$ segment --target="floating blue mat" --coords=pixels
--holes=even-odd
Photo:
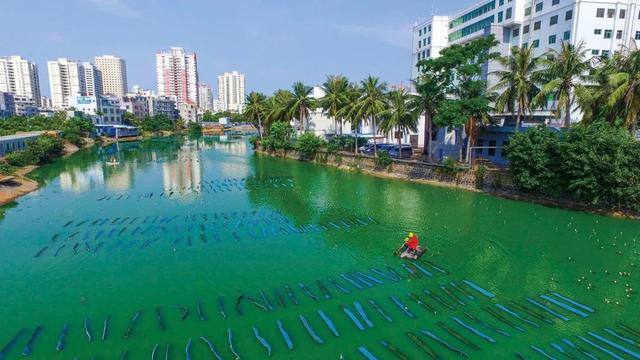
[[[495,294],[483,288],[469,280],[464,279],[463,282],[464,283],[475,290],[484,295],[490,298],[495,298]]]
[[[376,360],[378,359],[363,346],[359,346],[361,347],[358,347],[358,351],[368,360]]]

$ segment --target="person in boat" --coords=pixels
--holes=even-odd
[[[419,241],[417,235],[412,232],[410,232],[407,239],[405,240],[405,244],[408,251],[411,255],[417,255],[418,251]]]

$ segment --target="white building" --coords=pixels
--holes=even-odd
[[[197,110],[198,110],[196,105],[190,102],[184,102],[182,103],[178,103],[178,112],[180,117],[185,123],[196,122],[197,120]]]
[[[46,96],[41,96],[40,99],[40,107],[43,109],[50,109],[53,107],[52,102],[50,98]]]
[[[101,92],[106,95],[113,95],[122,98],[126,93],[128,88],[127,81],[127,73],[125,60],[112,55],[105,55],[103,56],[95,57],[95,65],[100,73],[101,79],[101,86],[102,84]]]
[[[38,70],[36,64],[25,59],[19,56],[9,56],[5,57],[0,57],[0,92],[9,92],[22,97],[27,97],[34,101],[37,106],[40,106],[40,98],[41,94],[40,90]]]
[[[96,125],[113,124],[122,124],[122,114],[121,105],[119,99],[115,97],[105,96],[87,96],[77,95],[69,98],[69,106],[83,113],[90,118]]]
[[[173,47],[168,51],[158,51],[156,54],[156,67],[157,77],[158,95],[163,96],[175,96],[178,103],[187,102],[198,104],[198,80],[197,57],[195,53],[185,53],[184,49],[179,47]]]
[[[149,102],[145,96],[137,94],[127,94],[122,97],[121,106],[122,110],[130,113],[139,120],[143,120],[150,115],[149,108]]]
[[[218,76],[218,99],[221,103],[222,111],[229,111],[240,112],[244,109],[245,93],[245,76],[235,71],[231,72],[226,72],[222,75]]]
[[[200,82],[199,87],[199,96],[198,109],[202,112],[209,111],[213,111],[213,95],[211,87],[208,85]]]
[[[62,58],[54,61],[48,61],[48,71],[51,94],[52,106],[55,109],[64,109],[69,107],[69,98],[79,95],[88,96],[95,96],[100,94],[100,86],[99,75],[94,66],[90,63]]]
[[[418,71],[415,65],[419,60],[436,57],[442,48],[450,45],[467,43],[479,37],[494,34],[500,43],[497,49],[502,55],[508,55],[512,46],[532,46],[537,56],[550,49],[559,50],[563,40],[576,44],[583,41],[591,56],[607,56],[630,47],[636,46],[636,42],[640,42],[640,2],[636,0],[491,0],[477,2],[450,16],[433,16],[415,26],[413,30],[412,77],[416,78]],[[498,62],[490,62],[485,68],[485,75],[499,69]],[[489,87],[496,82],[490,75],[488,79]],[[574,121],[578,121],[579,113],[573,113]]]

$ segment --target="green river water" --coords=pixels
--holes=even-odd
[[[196,140],[167,138],[88,149],[41,168],[31,175],[43,184],[40,189],[4,208],[0,224],[0,350],[23,328],[27,330],[0,357],[18,359],[37,325],[43,329],[30,346],[33,359],[120,359],[126,350],[129,359],[150,359],[154,345],[159,344],[155,359],[164,359],[170,343],[169,359],[187,359],[185,348],[192,338],[191,359],[214,359],[201,336],[208,336],[223,360],[235,358],[228,345],[228,330],[232,331],[234,348],[242,359],[267,359],[267,351],[253,335],[254,326],[271,346],[274,359],[366,359],[357,348],[363,346],[378,359],[398,359],[378,341],[387,341],[411,359],[426,359],[430,356],[405,335],[410,330],[443,360],[460,356],[419,332],[425,329],[476,359],[515,359],[517,351],[530,360],[544,358],[530,348],[532,344],[558,360],[564,356],[551,346],[552,342],[570,350],[563,337],[600,359],[612,358],[577,336],[629,360],[640,348],[603,331],[606,327],[638,344],[639,336],[620,327],[619,321],[638,330],[640,308],[635,289],[639,287],[640,222],[509,201],[471,192],[384,179],[318,165],[254,154],[245,139],[207,137]],[[411,276],[401,264],[411,264],[392,255],[408,231],[416,231],[430,250],[418,263],[433,276],[418,271],[419,277]],[[582,317],[538,297],[555,291],[596,310]],[[339,275],[359,271],[382,281],[357,282],[359,290]],[[529,297],[568,318],[566,322],[526,302]],[[325,344],[316,344],[299,319],[301,314]],[[294,349],[289,351],[276,322],[280,320],[293,341]],[[316,311],[322,310],[333,322],[340,335],[335,337]],[[462,283],[466,278],[496,295],[493,299]],[[479,347],[475,350],[443,329],[442,323]],[[468,318],[465,312],[511,335],[504,336]],[[387,264],[403,277],[396,282],[370,271],[374,267],[393,279]],[[340,307],[350,308],[364,326],[360,331]],[[589,331],[625,347],[631,354],[588,335]],[[455,321],[454,317],[496,341],[484,340]],[[406,295],[412,291],[437,313],[431,313]],[[369,327],[357,312],[353,302],[361,303],[373,327]],[[503,312],[496,305],[505,305],[538,327]],[[55,350],[65,322],[69,326],[62,351]],[[486,309],[491,307],[523,332],[491,316]],[[549,318],[549,324],[517,307],[512,301]],[[416,316],[410,319],[389,297],[394,296]],[[392,320],[388,322],[368,302],[372,298]],[[259,290],[265,293],[274,309],[266,312],[251,302],[268,307]],[[439,296],[448,307],[423,293],[424,288]],[[325,300],[317,279],[329,290],[330,298]],[[298,284],[305,284],[318,301],[305,294]],[[285,284],[292,289],[297,305],[286,295]],[[165,330],[158,325],[156,306],[162,314]],[[184,320],[177,305],[188,307],[189,314]],[[136,311],[142,310],[137,322],[127,330]],[[109,318],[106,339],[102,340],[104,319]],[[223,302],[226,319],[219,313],[219,298]],[[280,305],[273,289],[277,289],[286,306]],[[241,313],[236,310],[236,300],[242,295]],[[85,331],[85,318],[90,326],[91,342]],[[329,283],[332,277],[348,294]],[[196,308],[199,302],[204,315],[202,321]],[[588,358],[572,350],[574,358]],[[432,263],[449,273],[437,272]]]

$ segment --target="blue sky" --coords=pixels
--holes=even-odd
[[[146,88],[155,89],[155,51],[173,46],[180,46],[197,53],[201,81],[216,87],[217,75],[225,71],[238,70],[247,75],[247,89],[271,93],[278,88],[288,88],[295,81],[299,80],[311,85],[321,83],[327,74],[343,74],[357,81],[371,73],[392,84],[409,81],[410,69],[411,28],[418,17],[425,18],[436,5],[440,14],[462,6],[468,2],[454,1],[447,5],[435,0],[252,0],[31,0],[16,1],[2,0],[0,11],[3,15],[3,30],[0,39],[0,56],[18,54],[38,63],[43,94],[50,93],[45,61],[61,57],[92,61],[94,56],[108,54],[120,56],[127,61],[129,85],[139,84]]]

